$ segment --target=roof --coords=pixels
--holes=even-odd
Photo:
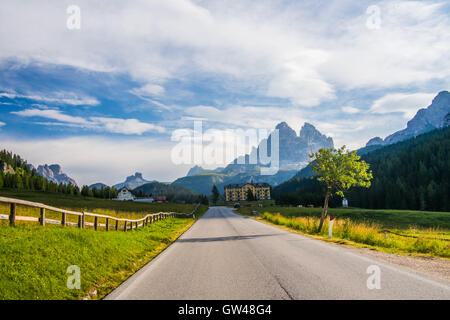
[[[225,186],[224,188],[240,188],[246,185],[252,185],[256,187],[269,187],[271,186],[267,183],[244,183],[242,184],[230,184]]]

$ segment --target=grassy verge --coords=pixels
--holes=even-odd
[[[194,208],[196,204],[178,204],[168,203],[164,204],[152,203],[138,203],[130,201],[118,201],[83,197],[23,190],[24,191],[16,190],[0,189],[0,196],[14,198],[42,203],[64,209],[80,212],[84,211],[123,218],[134,219],[139,219],[150,213],[167,212],[190,213]],[[15,213],[19,216],[39,217],[39,209],[18,205]],[[46,215],[47,219],[61,220],[61,213],[54,212],[47,210]],[[0,203],[0,214],[9,214],[9,205],[4,203]],[[67,222],[77,222],[78,216],[68,215]],[[86,222],[93,222],[95,218],[86,216]],[[22,222],[18,221],[17,224],[25,224],[29,226],[30,222]],[[3,220],[0,225],[7,225],[7,221]],[[102,219],[99,223],[105,223]]]
[[[409,238],[391,234],[384,235],[382,226],[373,222],[356,222],[348,218],[344,219],[335,219],[333,230],[333,242],[341,243],[359,246],[367,246],[373,249],[394,253],[407,254],[422,254],[446,258],[450,258],[450,242],[443,239],[450,239],[450,231],[439,229],[420,229],[412,228],[404,230],[400,229],[395,230],[402,234],[415,236],[418,238]],[[328,233],[329,221],[326,221],[321,233],[317,232],[319,218],[314,216],[306,217],[287,217],[278,213],[276,214],[265,212],[258,218],[283,227],[306,234],[310,235],[323,240],[328,240]]]
[[[173,242],[180,235],[191,226],[194,220],[187,218],[170,218],[130,232],[96,232],[91,230],[54,226],[44,227],[32,226],[0,227],[0,299],[80,299],[87,296],[89,292],[97,291],[97,295],[92,298],[102,298]],[[66,283],[69,276],[66,271],[70,265],[76,265],[80,267],[81,273],[81,290],[68,289]]]
[[[450,229],[450,212],[436,212],[424,211],[402,210],[380,210],[353,208],[330,208],[329,213],[340,219],[349,219],[355,222],[370,223],[374,223],[378,224],[384,228],[394,229],[398,228],[403,229],[409,229],[410,227],[425,228],[435,228]],[[266,212],[274,214],[279,213],[286,217],[320,217],[322,210],[321,208],[303,208],[293,207],[271,206],[265,206],[261,208],[255,204],[252,206],[241,206],[239,213],[246,215],[252,215],[253,209],[261,213]]]
[[[0,221],[0,299],[80,299],[86,297],[91,293],[96,292],[91,298],[97,299],[102,298],[163,250],[193,224],[195,220],[191,218],[169,218],[129,232],[113,231],[94,231],[88,228],[82,229],[49,225],[42,227],[34,223],[17,221],[16,227],[8,227],[8,221]],[[1,190],[0,195],[43,203],[75,211],[88,210],[92,212],[135,219],[154,212],[173,212],[190,213],[195,205],[169,204],[153,204],[116,201],[32,192],[7,192]],[[66,283],[69,276],[66,269],[72,265],[78,266],[81,271],[81,289],[68,289]],[[17,215],[30,216],[39,216],[39,209],[17,206]],[[60,219],[60,213],[46,211],[46,218]],[[196,214],[197,219],[207,210],[207,206],[200,206]],[[0,204],[0,213],[9,214],[8,205]]]
[[[154,203],[144,203],[129,201],[120,201],[101,199],[90,197],[74,196],[55,193],[49,193],[37,191],[10,189],[0,189],[0,196],[13,198],[42,203],[60,208],[71,209],[75,211],[84,210],[92,212],[92,211],[101,209],[111,211],[115,211],[119,213],[126,212],[142,213],[155,212],[171,212],[190,213],[196,205],[194,204]]]

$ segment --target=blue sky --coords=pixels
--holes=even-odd
[[[119,182],[137,170],[150,180],[171,181],[185,174],[190,165],[176,165],[171,162],[172,135],[175,130],[193,127],[192,119],[204,119],[204,127],[219,131],[231,128],[272,128],[281,121],[287,121],[297,132],[305,121],[312,123],[322,132],[333,137],[336,147],[345,144],[353,149],[362,146],[373,136],[385,136],[404,127],[419,108],[428,106],[439,91],[450,89],[450,5],[444,1],[232,1],[191,1],[185,0],[139,1],[6,1],[0,4],[0,132],[1,146],[17,152],[34,164],[57,163],[81,185],[100,181],[110,184]],[[76,4],[80,9],[80,30],[67,29],[67,6]]]

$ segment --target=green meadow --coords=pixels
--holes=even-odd
[[[329,219],[327,219],[321,232],[317,232],[321,212],[322,208],[306,208],[273,206],[273,205],[260,207],[255,204],[244,204],[237,212],[246,215],[253,215],[254,210],[260,213],[257,218],[288,229],[313,236],[320,239],[340,243],[372,248],[373,249],[392,253],[435,256],[445,258],[450,258],[450,212],[438,212],[403,210],[379,210],[352,208],[330,208],[328,213],[336,217],[333,227],[333,240],[328,240],[328,233]]]
[[[90,228],[81,229],[70,226],[49,225],[41,226],[34,222],[17,221],[16,227],[10,227],[7,220],[0,221],[0,296],[0,300],[9,299],[101,299],[168,246],[196,221],[191,218],[168,218],[128,232],[118,231],[95,231]],[[90,198],[74,197],[58,194],[49,194],[36,192],[0,190],[0,196],[38,202],[75,211],[85,210],[112,216],[135,219],[142,217],[149,213],[168,212],[190,213],[196,205],[188,204],[156,204],[125,202]],[[67,284],[68,277],[67,268],[73,265],[79,266],[81,275],[81,289],[68,289]],[[40,210],[17,205],[17,215],[38,216]],[[58,220],[62,216],[58,213],[46,211],[46,218]],[[10,207],[6,204],[0,204],[0,214],[8,214]],[[201,205],[196,214],[197,218],[207,211],[207,206]]]

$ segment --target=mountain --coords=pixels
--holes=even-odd
[[[407,123],[407,127],[388,136],[383,140],[377,137],[370,140],[366,145],[367,146],[373,145],[374,143],[383,145],[387,145],[396,143],[419,135],[436,129],[445,127],[450,124],[450,93],[447,91],[442,91],[436,96],[428,107],[420,109],[412,119]]]
[[[345,193],[350,205],[355,207],[379,209],[400,209],[446,211],[450,211],[450,202],[448,194],[450,179],[450,127],[445,127],[387,146],[383,146],[371,151],[362,154],[360,158],[369,164],[374,176],[370,189],[357,188]],[[287,204],[313,204],[318,207],[322,205],[325,192],[323,184],[314,179],[310,179],[312,172],[309,166],[300,171],[295,177],[275,187],[272,191],[272,195],[278,203]],[[336,196],[332,198],[330,206],[339,206],[341,198]]]
[[[101,190],[102,188],[109,187],[105,184],[101,183],[96,183],[89,186],[90,191],[91,190],[95,188],[98,190]]]
[[[138,187],[147,183],[153,182],[157,182],[155,181],[149,181],[144,179],[142,175],[142,173],[136,172],[134,175],[128,176],[124,182],[116,184],[113,187],[118,190],[124,187],[126,187],[131,190],[132,190]]]
[[[210,170],[202,168],[201,166],[195,165],[195,166],[191,168],[188,172],[186,176],[192,176],[203,173],[208,172],[214,172],[219,173],[224,169],[223,167],[219,167],[213,170]]]
[[[367,142],[366,147],[368,147],[376,145],[383,145],[384,143],[383,139],[379,137],[376,137],[371,139]]]
[[[48,165],[46,164],[44,165],[39,165],[37,169],[36,168],[37,173],[49,181],[51,181],[57,184],[63,183],[64,184],[71,184],[75,186],[77,185],[74,179],[70,178],[69,176],[62,172],[61,166],[57,164]]]
[[[333,148],[333,138],[327,137],[318,131],[312,124],[306,123],[300,128],[299,135],[285,122],[281,122],[274,128],[278,130],[279,140],[279,161],[280,169],[275,175],[261,175],[261,168],[268,166],[262,164],[260,155],[263,148],[263,144],[267,144],[267,150],[270,150],[272,141],[273,133],[267,139],[260,142],[257,148],[253,148],[250,154],[243,155],[237,158],[224,168],[218,168],[214,170],[206,170],[198,166],[192,167],[187,176],[178,179],[172,184],[184,186],[203,194],[210,194],[214,184],[218,187],[220,192],[223,192],[223,187],[229,183],[238,184],[249,182],[252,177],[255,182],[266,182],[272,185],[277,185],[284,181],[288,180],[296,174],[298,170],[306,166],[309,161],[309,154],[317,151],[321,148]],[[257,159],[256,163],[249,163],[252,158]]]

